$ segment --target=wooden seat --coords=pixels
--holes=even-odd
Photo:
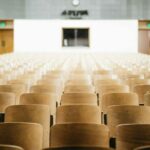
[[[0,92],[8,92],[15,93],[16,97],[16,104],[18,104],[19,103],[20,95],[23,93],[27,92],[27,88],[26,85],[22,84],[11,84],[9,85],[0,85]]]
[[[131,91],[133,91],[135,86],[140,85],[149,85],[150,83],[150,79],[141,79],[137,78],[133,79],[135,78],[131,79],[133,78],[129,79],[128,78],[127,82],[129,86]]]
[[[150,106],[150,92],[148,91],[144,96],[144,105],[149,106]]]
[[[16,101],[16,98],[14,93],[2,92],[0,92],[0,112],[4,113],[6,108],[11,105],[15,105]]]
[[[61,105],[82,105],[80,104],[87,105],[97,105],[97,98],[96,94],[88,93],[66,93],[62,95],[61,100]]]
[[[37,84],[40,85],[51,85],[59,87],[61,90],[62,91],[63,91],[64,85],[63,81],[60,79],[59,78],[55,79],[51,78],[53,79],[49,78],[51,79],[43,79],[38,81]]]
[[[140,147],[138,146],[150,145],[150,124],[129,124],[125,125],[119,125],[117,128],[117,150],[133,150],[135,148]]]
[[[73,86],[77,85],[76,86],[84,85],[88,85],[86,86],[91,85],[92,85],[92,84],[91,80],[81,79],[75,79],[73,80],[69,80],[66,84],[66,86],[70,86],[68,85],[72,86],[75,85]]]
[[[43,81],[44,80],[53,79],[59,79],[63,80],[63,76],[64,75],[60,74],[55,73],[57,74],[53,73],[46,73],[46,74],[42,76]]]
[[[105,147],[109,147],[109,131],[107,127],[103,125],[93,124],[82,124],[76,123],[78,124],[60,124],[54,125],[51,129],[51,136],[50,141],[51,147],[61,147],[78,146],[93,146],[97,147],[98,146]]]
[[[57,96],[55,94],[47,93],[25,93],[21,95],[20,100],[20,104],[22,105],[37,104],[44,105],[48,105],[50,108],[51,115],[55,115],[56,113],[56,104]]]
[[[94,84],[96,88],[96,91],[99,87],[103,86],[110,85],[120,85],[121,83],[121,81],[120,80],[112,79],[96,79],[98,80],[94,80]]]
[[[43,147],[45,148],[49,146],[49,135],[50,119],[50,111],[48,106],[44,105],[17,105],[15,106],[10,106],[6,109],[5,116],[5,122],[25,122],[34,123],[38,123],[42,125],[44,130],[43,131]]]
[[[51,70],[49,73],[49,74],[56,75],[62,75],[66,72],[64,70],[56,69],[55,70]]]
[[[139,104],[138,99],[138,98],[137,94],[133,93],[108,93],[110,94],[105,94],[103,95],[101,101],[102,99],[101,104],[102,111],[105,115],[107,113],[107,109],[109,106],[116,105],[137,105]]]
[[[21,147],[25,150],[41,150],[42,148],[42,143],[43,129],[41,125],[40,124],[32,123],[1,123],[0,126],[0,144],[12,145],[16,145]]]
[[[85,70],[81,69],[77,69],[75,71],[74,69],[71,73],[73,74],[82,75],[87,75],[89,73]]]
[[[90,80],[91,78],[89,74],[85,73],[82,74],[82,73],[77,74],[71,73],[68,78],[70,79],[68,80],[78,80],[76,79],[85,80]]]
[[[149,90],[150,92],[150,85],[137,85],[139,86],[135,86],[133,89],[134,92],[137,93],[137,94],[139,98],[139,104],[144,104],[144,96]]]
[[[98,87],[100,88],[98,90],[97,88],[97,93],[98,93],[100,98],[103,98],[101,97],[105,94],[114,93],[125,93],[129,92],[129,87],[126,85],[109,85],[105,86]]]
[[[93,80],[95,84],[97,82],[95,81],[106,80],[114,80],[118,78],[117,75],[111,74],[106,75],[108,74],[104,75],[95,74],[97,75],[93,75]]]
[[[58,86],[50,85],[34,85],[36,86],[32,86],[30,89],[31,92],[36,93],[52,93],[57,95],[57,100],[55,101],[59,102],[60,101],[61,93],[62,92],[59,88]]]
[[[116,137],[116,127],[121,124],[140,124],[144,123],[146,124],[150,124],[150,116],[149,118],[150,112],[150,107],[146,106],[133,106],[129,105],[131,106],[112,106],[108,108],[107,112],[108,122],[108,126],[110,130],[110,136],[112,137]]]
[[[70,105],[66,106],[61,106],[57,108],[56,115],[56,124],[71,123],[90,123],[101,124],[101,112],[99,107],[98,106],[84,105]]]
[[[60,93],[59,87],[54,85],[34,85],[36,86],[32,86],[30,89],[31,92],[35,92],[46,93]]]
[[[94,74],[107,75],[112,74],[111,70],[104,69],[100,69],[98,70],[94,70],[93,73]]]
[[[30,86],[32,82],[31,83],[31,79],[25,78],[20,78],[22,79],[17,79],[8,81],[7,83],[10,84],[24,84],[26,87],[28,92]]]
[[[20,146],[8,145],[4,145],[0,144],[0,150],[23,150],[23,148],[19,147]]]
[[[68,147],[54,148],[48,148],[43,150],[113,150],[109,148],[99,147],[92,147],[84,146],[82,147]]]
[[[150,146],[142,146],[140,147],[133,149],[135,150],[150,150]]]
[[[70,85],[72,86],[66,86],[64,92],[65,93],[95,93],[95,90],[93,86],[88,85],[86,86],[87,85],[82,85],[74,86]]]

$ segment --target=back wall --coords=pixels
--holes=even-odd
[[[14,27],[15,33],[14,37],[15,41],[15,46],[14,48],[15,52],[46,52],[55,51],[76,50],[81,48],[62,48],[62,28],[65,27],[81,27],[90,28],[90,48],[83,48],[83,50],[95,51],[104,52],[118,52],[122,53],[131,52],[137,52],[138,46],[138,22],[135,20],[102,20],[98,21],[94,20],[15,20],[15,25]]]

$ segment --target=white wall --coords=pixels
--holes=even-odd
[[[99,21],[81,20],[82,21],[76,20],[15,20],[15,52],[45,52],[56,51],[60,50],[63,51],[67,49],[68,51],[68,48],[63,48],[61,47],[62,43],[62,28],[65,27],[86,27],[90,28],[90,43],[91,47],[88,49],[92,51],[111,52],[137,52],[138,42],[138,24],[136,20],[104,20]]]

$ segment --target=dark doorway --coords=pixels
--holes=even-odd
[[[63,47],[89,47],[90,43],[89,45],[89,28],[63,28]]]

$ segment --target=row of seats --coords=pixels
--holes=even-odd
[[[138,55],[134,56],[130,55],[126,56],[124,61],[116,56],[108,57],[89,54],[58,54],[60,55],[52,54],[49,56],[38,56],[30,55],[25,58],[19,55],[4,55],[0,60],[2,63],[0,70],[0,77],[1,81],[0,90],[0,121],[1,119],[0,129],[0,148],[9,150],[13,149],[36,150],[56,150],[76,149],[99,150],[109,150],[114,149],[119,150],[148,149],[150,144],[150,121],[149,117],[150,111],[150,85],[149,72],[148,68],[150,63],[147,56],[143,55]],[[138,57],[141,61],[136,61]],[[139,148],[143,146],[146,148]]]

